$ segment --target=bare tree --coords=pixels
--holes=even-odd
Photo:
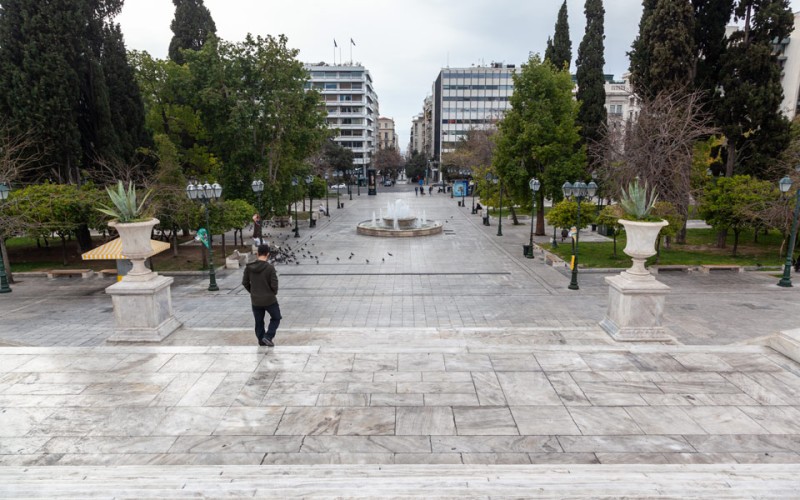
[[[619,127],[606,127],[601,144],[589,149],[590,153],[600,157],[602,167],[599,173],[607,197],[617,196],[621,187],[638,178],[654,188],[662,200],[672,203],[677,209],[679,214],[686,220],[692,194],[693,163],[694,147],[697,142],[718,132],[711,123],[711,117],[702,110],[702,92],[673,91],[660,93],[651,101],[644,103],[635,122],[628,122],[622,131]],[[678,242],[685,241],[685,229],[678,233]]]
[[[376,169],[380,171],[385,177],[395,179],[397,178],[399,169],[403,167],[403,158],[394,146],[378,150],[373,157],[373,163]]]
[[[492,162],[495,148],[496,130],[492,129],[476,129],[474,128],[467,131],[466,136],[456,144],[455,151],[443,154],[443,161],[444,165],[461,169],[473,170],[477,167],[488,167]]]
[[[18,132],[0,118],[0,183],[11,187],[17,180],[29,177],[40,164],[45,156],[45,150],[31,132]],[[14,282],[10,266],[5,240],[23,229],[23,222],[19,217],[10,215],[0,207],[0,250],[2,254],[4,265],[9,282]]]

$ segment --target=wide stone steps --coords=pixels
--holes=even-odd
[[[627,497],[642,498],[797,498],[800,481],[800,465],[632,465],[535,465],[521,466],[483,465],[479,466],[413,465],[271,466],[169,466],[67,467],[0,467],[0,498],[320,498],[368,498],[373,497],[390,498],[589,498]]]

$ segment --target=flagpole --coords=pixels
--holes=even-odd
[[[350,62],[351,66],[353,63],[352,48],[353,46],[352,39],[351,37],[350,52]]]

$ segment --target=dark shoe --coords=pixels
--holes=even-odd
[[[263,341],[265,346],[272,347],[274,347],[274,343],[270,339],[264,338]]]
[[[263,341],[265,340],[259,339],[258,344],[260,346],[267,346],[267,344]]]

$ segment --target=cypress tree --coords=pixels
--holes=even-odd
[[[733,11],[734,0],[692,0],[695,20],[694,27],[694,38],[697,61],[695,72],[695,88],[705,91],[708,96],[713,94],[719,80],[720,60],[725,49],[725,30],[731,18]]]
[[[643,10],[639,25],[639,32],[637,37],[632,44],[632,49],[628,54],[630,61],[630,80],[635,92],[639,95],[643,95],[643,89],[650,87],[650,82],[648,78],[651,55],[649,50],[650,44],[649,30],[647,28],[651,16],[656,6],[657,0],[643,0]]]
[[[789,142],[789,121],[780,113],[780,105],[783,98],[781,82],[781,69],[772,47],[772,41],[787,38],[793,27],[793,15],[786,0],[741,0],[735,10],[736,17],[745,21],[742,29],[731,36],[728,49],[721,58],[722,67],[718,93],[715,102],[716,118],[727,139],[726,177],[742,172],[763,177],[773,158],[787,147]]]
[[[565,0],[560,8],[555,26],[555,30],[553,39],[548,38],[547,47],[545,54],[545,60],[549,60],[558,69],[568,69],[571,63],[572,54],[571,49],[572,45],[569,36],[569,30],[567,5]]]
[[[102,66],[104,71],[113,127],[116,134],[118,147],[117,156],[122,160],[128,162],[132,160],[138,147],[150,145],[150,138],[145,128],[145,116],[143,103],[139,88],[135,80],[134,73],[127,59],[127,53],[122,33],[119,24],[111,23],[103,28],[103,39]]]
[[[605,105],[604,72],[604,11],[602,0],[586,0],[585,7],[585,13],[587,21],[585,33],[578,50],[577,69],[576,74],[578,89],[576,98],[581,104],[578,114],[577,122],[581,128],[581,135],[588,146],[601,139],[602,128],[606,122],[607,116]]]
[[[185,60],[180,50],[201,50],[208,37],[216,34],[216,27],[210,12],[204,5],[203,0],[172,0],[176,8],[174,18],[170,26],[174,35],[169,46],[169,58],[179,64],[183,64]]]
[[[645,26],[649,44],[646,49],[650,57],[649,66],[643,69],[647,75],[644,80],[648,82],[648,86],[642,86],[640,95],[646,99],[651,99],[661,92],[668,92],[693,86],[694,80],[695,61],[694,28],[694,14],[688,0],[659,0]]]
[[[8,119],[9,125],[19,133],[30,131],[36,141],[47,147],[42,161],[26,180],[49,176],[53,170],[60,179],[74,178],[79,168],[82,156],[80,131],[78,126],[79,102],[81,83],[77,62],[84,48],[80,35],[85,25],[84,11],[73,0],[56,0],[45,2],[34,0],[4,0],[0,8],[0,114]]]

